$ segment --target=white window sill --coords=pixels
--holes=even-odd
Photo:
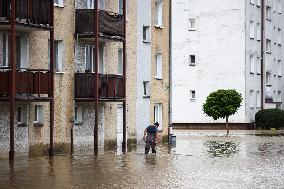
[[[190,28],[189,31],[196,31],[196,28]]]
[[[61,5],[54,3],[54,7],[63,8],[64,8],[64,5]]]
[[[261,73],[257,73],[257,75],[261,75]]]
[[[255,109],[253,108],[255,107],[250,107],[251,110]]]
[[[271,52],[270,51],[266,51],[267,54],[271,54]]]
[[[77,121],[73,123],[76,125],[82,125],[84,123],[81,121]]]
[[[152,41],[144,40],[143,39],[143,43],[147,43],[150,44],[151,42]]]
[[[250,74],[255,75],[253,74],[255,73],[250,71]]]
[[[190,63],[189,66],[196,66],[196,63]]]
[[[250,37],[250,40],[254,40],[254,37]]]
[[[143,98],[150,98],[150,95],[143,95]]]
[[[164,28],[163,25],[155,25],[154,27],[156,28],[163,29]]]
[[[27,123],[21,122],[19,122],[17,123],[18,127],[27,127],[28,126]]]
[[[196,101],[196,98],[190,98],[190,101]]]
[[[155,79],[160,80],[164,79],[163,78],[155,76]]]
[[[278,77],[282,77],[282,75],[278,75]]]
[[[65,72],[53,72],[56,74],[65,74]]]
[[[34,126],[39,127],[45,126],[44,125],[44,123],[36,121],[34,121]]]

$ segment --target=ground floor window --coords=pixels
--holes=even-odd
[[[162,105],[161,103],[157,103],[155,104],[154,105],[154,123],[158,122],[159,124],[159,131],[162,131],[163,127],[162,122],[163,122],[163,118],[162,116],[163,114]]]

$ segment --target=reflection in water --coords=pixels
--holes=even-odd
[[[203,144],[209,149],[207,151],[210,156],[213,157],[229,157],[235,155],[239,153],[239,144],[235,142],[229,141],[208,141]]]
[[[90,155],[93,152],[87,152],[83,154],[71,156],[55,156],[54,158],[42,157],[33,158],[23,157],[17,158],[15,162],[10,164],[8,160],[4,159],[0,159],[0,188],[50,188],[54,189],[85,188],[177,188],[245,188],[284,188],[284,159],[283,155],[284,149],[283,141],[284,137],[279,136],[275,137],[262,137],[251,135],[234,134],[234,137],[215,137],[222,134],[222,130],[213,137],[202,133],[202,135],[186,131],[179,133],[175,133],[177,136],[176,148],[169,150],[168,145],[158,145],[158,150],[156,155],[144,155],[144,145],[139,146],[125,154],[117,154],[116,150],[105,151],[103,155],[96,156]]]

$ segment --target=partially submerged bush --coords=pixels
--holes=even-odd
[[[279,109],[265,109],[258,111],[255,115],[255,119],[257,129],[258,128],[264,129],[277,128],[283,128],[284,126],[284,111]]]

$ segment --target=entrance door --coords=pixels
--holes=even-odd
[[[122,105],[118,105],[117,108],[117,129],[116,127],[117,135],[117,146],[118,146],[117,150],[118,154],[120,152],[122,152],[122,148],[123,136],[123,107]]]

